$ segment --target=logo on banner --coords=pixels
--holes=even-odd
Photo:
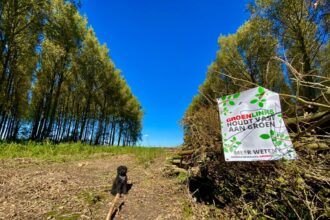
[[[225,96],[217,100],[220,114],[221,128],[225,161],[248,161],[271,160],[277,160],[282,158],[290,160],[296,159],[296,153],[294,149],[282,117],[279,95],[262,87],[258,87],[243,92]]]

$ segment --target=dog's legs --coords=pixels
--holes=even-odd
[[[127,194],[127,183],[124,183],[122,188],[122,192],[123,194]]]
[[[112,195],[116,195],[118,191],[118,185],[115,180],[111,189],[111,193]]]
[[[121,193],[121,186],[122,188],[121,184],[122,185],[119,180],[116,181],[118,181],[116,185],[116,193],[122,194]]]

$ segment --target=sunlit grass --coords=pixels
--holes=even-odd
[[[99,157],[106,157],[116,155],[121,155],[125,154],[130,155],[134,155],[140,162],[145,163],[150,161],[164,153],[166,149],[154,147],[128,147],[106,146],[92,146],[80,143],[62,143],[57,145],[50,143],[44,143],[28,142],[23,144],[15,143],[0,143],[0,159],[11,158],[37,158],[43,160],[60,162],[80,160],[85,159]]]

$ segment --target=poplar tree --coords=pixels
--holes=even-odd
[[[272,23],[274,36],[278,38],[280,45],[280,56],[285,57],[302,75],[302,79],[308,82],[316,82],[317,78],[315,76],[320,74],[320,53],[328,38],[329,30],[329,1],[295,0],[285,0],[287,1],[273,0],[271,1],[265,0],[256,1],[253,13],[259,15],[268,20]],[[318,91],[310,87],[301,87],[299,92],[301,96],[309,100],[316,99]],[[290,77],[293,77],[292,71],[288,70],[287,71]],[[295,90],[295,83],[293,83],[293,87]],[[317,109],[312,109],[310,110],[314,111]]]
[[[33,125],[31,138],[35,140],[40,140],[49,137],[53,127],[63,84],[72,73],[71,69],[72,65],[72,61],[78,50],[86,30],[86,19],[79,15],[76,8],[72,4],[59,0],[54,0],[51,8],[48,22],[45,26],[44,42],[42,44],[42,49],[39,60],[40,68],[37,72],[37,80],[36,85],[33,90],[33,101],[34,105],[33,114]]]
[[[57,142],[66,141],[82,141],[90,144],[127,145],[134,145],[141,137],[143,111],[139,102],[131,91],[123,77],[110,58],[108,46],[100,44],[92,27],[87,28],[87,19],[78,13],[79,1],[54,0],[36,1],[0,1],[0,80],[0,139],[16,139],[29,137],[33,140],[41,141],[47,139]]]
[[[0,4],[0,93],[0,139],[16,139],[21,125],[21,121],[27,117],[28,101],[28,94],[31,84],[32,75],[37,63],[37,46],[40,41],[41,33],[47,14],[49,5],[47,0],[2,0]]]

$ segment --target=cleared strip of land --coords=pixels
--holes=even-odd
[[[0,219],[104,219],[113,198],[108,191],[111,187],[112,181],[115,176],[117,166],[124,164],[129,168],[128,174],[129,182],[133,184],[129,193],[120,200],[124,202],[121,210],[115,219],[182,219],[182,206],[186,197],[181,186],[175,178],[165,178],[162,174],[165,158],[168,150],[160,149],[146,149],[142,148],[132,149],[113,148],[113,152],[102,152],[87,154],[81,153],[88,149],[92,150],[90,146],[84,150],[84,146],[80,146],[82,151],[72,158],[68,150],[67,155],[59,149],[54,149],[58,154],[52,157],[39,154],[39,157],[35,150],[35,156],[14,158],[5,158],[3,150],[1,154],[3,159],[0,159]],[[21,149],[26,155],[31,151]],[[58,162],[64,158],[66,162]],[[50,149],[46,146],[45,151]],[[73,145],[72,150],[77,147]]]

